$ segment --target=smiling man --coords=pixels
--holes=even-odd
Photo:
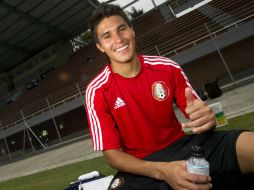
[[[133,77],[138,73],[140,68],[140,64],[135,51],[135,35],[133,30],[131,27],[130,23],[125,22],[122,17],[116,16],[112,16],[112,17],[104,19],[97,28],[97,38],[100,43],[96,43],[98,49],[107,54],[110,59],[111,63],[112,70],[117,72],[126,77]]]
[[[133,190],[204,189],[235,189],[239,187],[243,189],[250,189],[249,176],[254,170],[254,150],[250,145],[254,143],[254,133],[238,131],[222,132],[213,132],[215,125],[214,114],[205,102],[201,101],[192,88],[186,76],[178,64],[167,58],[156,56],[148,56],[137,54],[135,48],[135,33],[129,20],[120,7],[114,5],[102,4],[94,12],[91,19],[91,29],[97,48],[108,56],[110,63],[88,85],[86,91],[86,105],[90,131],[94,149],[103,151],[105,158],[109,165],[119,171],[108,189]],[[192,174],[186,171],[186,160],[190,155],[189,150],[192,145],[204,146],[206,156],[210,164],[210,176]],[[191,121],[180,125],[174,113],[173,107],[174,102]],[[183,132],[182,127],[192,128],[194,135],[187,135]]]

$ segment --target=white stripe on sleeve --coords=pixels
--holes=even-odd
[[[102,135],[100,122],[95,109],[94,106],[95,93],[97,89],[98,89],[104,84],[108,81],[109,77],[110,71],[108,67],[106,67],[89,85],[87,88],[86,95],[87,107],[89,119],[90,121],[92,136],[94,144],[94,149],[97,150],[103,150],[103,148]]]

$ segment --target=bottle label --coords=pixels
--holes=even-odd
[[[220,113],[216,113],[215,116],[217,124],[217,127],[221,127],[227,125],[228,123],[226,116],[225,117],[224,112],[218,112]]]
[[[196,166],[189,164],[187,164],[187,170],[188,172],[200,175],[205,175],[209,176],[209,168],[208,164],[207,166]]]

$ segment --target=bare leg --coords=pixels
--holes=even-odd
[[[253,173],[253,181],[252,190],[254,190],[254,132],[243,132],[238,138],[236,144],[237,157],[241,171],[244,173]]]
[[[244,132],[242,133],[241,133],[237,140],[236,144],[237,158],[242,172],[245,173],[254,173],[254,132]]]

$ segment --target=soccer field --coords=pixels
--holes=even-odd
[[[76,181],[79,176],[85,173],[92,172],[90,171],[96,170],[105,175],[110,175],[115,173],[115,171],[107,166],[103,158],[104,157],[98,157],[93,159],[84,161],[50,170],[35,174],[23,177],[16,178],[8,181],[0,182],[0,190],[36,190],[62,190],[67,187],[70,182]]]
[[[23,177],[16,178],[8,181],[0,182],[0,189],[3,190],[58,190],[62,190],[67,187],[70,182],[77,180],[78,176],[96,170],[105,175],[110,175],[115,173],[116,171],[112,169],[107,165],[102,157],[98,157],[90,160],[81,161],[81,162],[65,166],[35,174]],[[253,112],[229,120],[229,124],[225,127],[219,128],[217,130],[243,129],[254,131],[254,112]]]

